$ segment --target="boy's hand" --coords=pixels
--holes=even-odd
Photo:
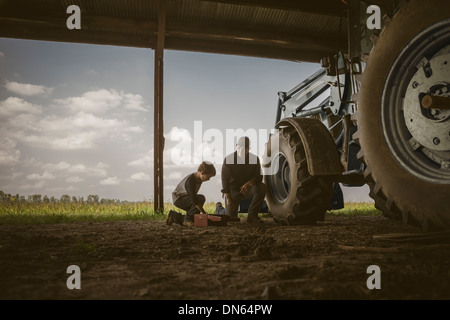
[[[197,207],[200,212],[200,214],[207,214],[203,207],[204,206],[197,205]]]

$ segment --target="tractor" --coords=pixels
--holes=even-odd
[[[279,92],[274,133],[266,145],[266,166],[277,167],[273,174],[264,174],[264,181],[269,189],[265,200],[275,221],[284,224],[311,224],[324,219],[326,211],[332,208],[333,199],[340,191],[339,184],[356,187],[368,184],[375,205],[386,217],[397,219],[426,231],[446,230],[450,228],[450,0],[381,1],[377,6],[362,1],[348,0],[345,14],[348,36],[346,43],[337,41],[336,54],[321,58],[321,69],[291,90]],[[379,29],[371,18],[372,12],[381,14]],[[272,148],[273,142],[277,142],[277,148]]]

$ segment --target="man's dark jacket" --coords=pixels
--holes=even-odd
[[[254,185],[259,185],[262,181],[261,167],[259,159],[256,155],[249,153],[244,162],[243,159],[238,158],[237,151],[225,157],[223,164],[221,173],[222,185],[222,193],[229,193],[233,190],[238,192],[244,184],[251,179]]]

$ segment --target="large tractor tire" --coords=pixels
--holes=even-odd
[[[326,211],[330,209],[331,199],[333,192],[333,182],[326,179],[320,176],[311,176],[308,171],[307,161],[304,147],[299,135],[293,127],[285,127],[270,137],[268,144],[270,147],[272,139],[278,139],[278,149],[276,154],[272,154],[272,161],[270,165],[277,169],[276,174],[264,176],[264,181],[268,189],[266,196],[266,200],[269,210],[275,221],[281,224],[295,225],[300,224],[312,224],[324,220]]]
[[[357,157],[366,164],[365,174],[370,190],[370,194],[375,201],[375,206],[383,211],[386,216],[401,219],[406,223],[419,226],[425,231],[450,229],[450,207],[449,203],[450,189],[450,110],[445,108],[435,109],[425,109],[420,101],[426,93],[435,96],[450,97],[450,0],[411,0],[402,6],[383,30],[375,43],[362,76],[360,92],[356,95],[357,109],[354,119],[357,123],[358,130],[353,137],[362,147]]]

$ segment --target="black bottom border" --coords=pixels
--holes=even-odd
[[[115,318],[123,317],[127,319],[134,315],[145,315],[145,319],[266,319],[282,319],[286,317],[300,318],[309,315],[331,316],[335,317],[340,315],[358,319],[377,318],[389,316],[394,316],[397,312],[403,318],[409,314],[414,315],[419,310],[423,310],[421,304],[431,304],[434,315],[441,311],[445,313],[450,305],[448,300],[398,300],[394,301],[390,300],[135,300],[7,300],[0,301],[3,312],[10,311],[17,317],[31,315],[35,317],[42,314],[47,317],[63,318],[67,316],[71,318],[83,318],[95,316],[111,316]]]

